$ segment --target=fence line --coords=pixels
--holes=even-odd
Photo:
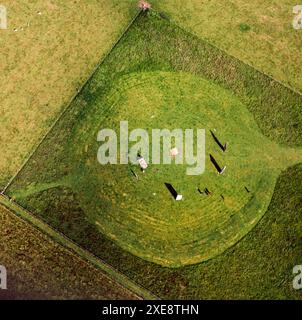
[[[110,278],[133,293],[139,298],[143,299],[158,300],[161,299],[147,289],[129,278],[111,265],[94,254],[81,246],[68,237],[63,233],[59,231],[37,216],[7,196],[3,194],[0,197],[0,203],[11,212],[15,216],[41,231],[54,241],[84,260],[89,265],[93,265],[104,272]]]
[[[139,10],[131,20],[124,30],[122,32],[116,41],[105,55],[97,64],[87,79],[72,97],[65,108],[62,111],[50,127],[42,137],[38,144],[33,149],[20,167],[15,174],[11,177],[6,185],[2,190],[0,194],[5,194],[5,193],[12,183],[20,173],[27,163],[33,156],[37,150],[52,131],[56,125],[66,113],[70,108],[73,102],[76,98],[82,91],[86,85],[92,78],[95,74],[99,68],[105,61],[112,51],[119,43],[123,37],[125,35],[132,25],[141,14],[144,11]]]
[[[117,270],[109,264],[98,257],[89,251],[80,246],[71,239],[42,220],[16,202],[12,201],[5,193],[12,183],[20,173],[27,163],[33,156],[38,149],[57,124],[69,109],[76,98],[82,91],[85,86],[92,78],[98,69],[105,61],[112,51],[118,44],[126,33],[142,12],[142,10],[138,11],[113,45],[96,66],[90,75],[68,102],[67,105],[43,136],[40,141],[25,160],[17,172],[11,178],[0,194],[5,200],[0,202],[16,216],[26,222],[32,225],[46,234],[56,242],[61,244],[65,248],[81,258],[89,264],[92,264],[106,273],[108,277],[112,279],[132,292],[136,293],[134,286],[141,291],[143,291],[142,298],[145,294],[150,298],[159,299],[145,288],[131,280],[122,273]],[[284,83],[247,62],[229,53],[203,38],[199,38],[203,41],[209,45],[225,53],[229,56],[247,65],[260,73],[302,97],[302,92],[288,84]],[[169,22],[188,33],[192,34],[195,37],[200,37],[191,30],[187,30],[169,17]],[[58,242],[55,240],[51,233],[55,234],[58,237],[62,239]],[[16,206],[22,212],[19,213],[11,207]],[[120,281],[128,282],[126,285]],[[158,14],[158,12],[153,9],[152,11]],[[111,277],[109,271],[112,271]],[[11,205],[7,205],[8,201]],[[118,277],[121,281],[117,280]]]
[[[51,234],[53,234],[62,239],[58,242],[64,247],[75,254],[76,256],[80,256],[87,264],[91,263],[99,269],[105,272],[108,277],[118,282],[121,286],[126,288],[135,294],[140,298],[159,299],[142,286],[131,280],[112,266],[79,245],[62,233],[40,219],[16,202],[12,201],[5,193],[10,186],[33,156],[38,149],[69,109],[76,98],[82,91],[86,85],[92,78],[100,67],[125,35],[136,20],[141,14],[143,10],[139,10],[134,16],[112,46],[95,67],[87,79],[71,98],[67,105],[58,116],[53,123],[30,153],[18,170],[10,179],[6,185],[0,193],[0,196],[7,201],[0,201],[8,210],[17,217],[37,228],[57,242]],[[23,212],[19,213],[12,209],[13,205]],[[137,294],[140,290],[141,295]],[[7,205],[8,201],[11,205]],[[69,241],[69,245],[65,243]]]

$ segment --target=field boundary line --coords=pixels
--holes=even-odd
[[[50,127],[42,137],[38,144],[33,149],[15,174],[14,174],[0,193],[0,203],[12,213],[13,215],[37,229],[76,256],[80,258],[89,265],[91,265],[104,272],[105,276],[118,283],[122,287],[127,289],[141,299],[160,300],[160,298],[156,296],[142,286],[137,284],[112,266],[79,245],[65,235],[38,218],[29,211],[16,202],[12,201],[5,193],[10,186],[33,156],[37,150],[52,131],[57,124],[70,108],[73,102],[82,91],[86,85],[92,78],[100,67],[105,61],[143,11],[139,9],[134,16],[108,51],[99,61],[87,79],[72,97]]]
[[[45,237],[47,238],[47,240],[52,242],[56,245],[60,247],[60,249],[62,249],[67,253],[75,257],[76,258],[81,260],[81,262],[85,263],[87,266],[96,268],[97,270],[101,271],[101,275],[106,279],[115,283],[115,285],[119,287],[124,290],[128,290],[133,296],[139,300],[143,299],[142,298],[142,297],[132,290],[131,290],[112,277],[108,275],[108,273],[102,269],[88,261],[81,256],[77,254],[70,249],[60,243],[59,243],[50,236],[40,229],[38,228],[30,222],[27,221],[23,218],[14,212],[13,209],[3,204],[2,200],[0,200],[0,208],[4,209],[6,214],[31,227],[35,230],[39,232]]]
[[[243,60],[228,52],[224,49],[215,44],[200,36],[191,29],[190,28],[186,29],[185,27],[181,25],[175,20],[169,16],[168,15],[167,19],[163,18],[160,14],[161,12],[153,8],[149,10],[151,10],[160,17],[160,18],[169,22],[175,26],[179,28],[185,32],[190,34],[194,37],[198,38],[198,39],[203,41],[209,45],[215,48],[229,56],[234,59],[241,62],[267,77],[283,86],[302,97],[302,91],[301,91],[282,81],[277,79],[273,76],[261,70],[257,67],[254,66],[250,63]]]
[[[72,103],[75,99],[82,91],[85,86],[89,82],[96,72],[120,41],[135,21],[143,11],[139,10],[135,15],[127,26],[123,31],[117,40],[96,66],[90,75],[73,96],[67,104],[66,108],[64,108],[57,118],[46,132],[42,137],[39,143],[36,145],[15,174],[11,177],[5,187],[1,190],[0,194],[4,194],[28,162],[56,125],[69,109]],[[302,97],[302,92],[288,84],[287,84],[267,73],[254,66],[250,63],[243,60],[237,57],[204,38],[199,36],[190,29],[187,29],[171,18],[169,16],[167,21],[171,23],[185,32],[190,34],[195,37],[203,41],[209,45],[226,54],[236,60],[241,62],[272,80]],[[154,9],[150,9],[162,19],[165,19],[160,16],[160,12]]]
[[[1,193],[0,198],[0,204],[10,211],[14,216],[31,225],[36,229],[43,233],[53,241],[61,246],[76,256],[79,257],[89,265],[91,265],[104,272],[105,276],[116,282],[121,286],[129,290],[140,299],[153,300],[160,300],[160,298],[155,295],[141,285],[132,280],[112,266],[98,257],[88,250],[82,247],[64,234],[53,227],[7,196]]]
[[[27,163],[33,156],[37,150],[52,131],[56,125],[66,113],[70,108],[73,102],[77,97],[83,90],[86,85],[93,77],[101,65],[105,62],[107,58],[118,44],[124,36],[128,31],[132,25],[141,14],[144,11],[138,10],[134,16],[111,47],[99,61],[87,79],[80,87],[67,103],[65,108],[61,111],[57,117],[38,143],[29,154],[15,174],[11,177],[5,187],[1,190],[0,194],[5,194],[5,193],[12,183],[20,173]]]

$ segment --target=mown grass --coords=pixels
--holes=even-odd
[[[88,2],[57,0],[37,0],[29,2],[4,1],[0,3],[6,6],[8,11],[8,30],[0,30],[0,97],[1,102],[0,135],[0,150],[1,154],[0,169],[0,190],[4,187],[36,145],[81,85],[87,78],[101,57],[105,55],[119,35],[136,12],[136,1],[122,1],[92,0]]]
[[[152,0],[154,8],[162,12],[187,30],[191,30],[195,34],[201,38],[206,39],[212,43],[225,50],[230,54],[248,63],[281,81],[293,87],[302,92],[302,67],[300,61],[301,57],[302,45],[301,38],[302,30],[296,30],[292,27],[292,23],[294,16],[291,9],[300,2],[293,0],[268,0],[266,1],[256,0],[248,2],[244,0],[228,0],[218,3],[214,1],[191,0],[187,1],[179,0]],[[242,32],[242,25],[249,26],[249,28],[243,28],[247,31]]]
[[[94,101],[87,109],[85,116],[89,121],[80,121],[73,129],[73,134],[63,148],[68,155],[69,175],[63,179],[49,183],[40,183],[14,193],[17,199],[24,198],[47,189],[53,189],[61,185],[70,186],[78,196],[81,206],[90,220],[98,226],[101,231],[116,241],[125,249],[141,257],[165,266],[176,266],[200,262],[208,259],[222,252],[237,241],[251,229],[265,212],[270,201],[276,179],[280,172],[287,150],[279,148],[260,133],[253,118],[244,105],[227,91],[201,78],[184,73],[158,72],[136,73],[119,78],[105,99]],[[128,166],[123,165],[101,166],[96,160],[98,144],[95,138],[100,127],[109,128],[119,132],[119,122],[128,119],[129,130],[137,128],[166,128],[170,130],[177,128],[202,128],[206,129],[206,171],[201,175],[187,176],[188,165],[150,165],[146,173],[141,175],[136,165]],[[184,197],[186,201],[176,204],[163,184],[169,181]],[[231,146],[225,155],[211,136],[210,130],[214,130]],[[209,158],[209,154],[213,154],[222,165],[227,165],[227,173],[219,177]],[[196,188],[203,190],[207,187],[214,193],[211,198],[199,193]],[[136,171],[139,177],[137,182],[130,170]],[[252,192],[246,193],[245,186],[249,187]],[[153,146],[150,140],[150,154]],[[149,129],[148,132],[151,139],[152,133]]]
[[[301,264],[302,214],[301,198],[302,186],[302,165],[297,165],[282,173],[277,182],[273,198],[268,210],[262,219],[252,231],[242,240],[219,256],[209,261],[197,265],[174,269],[164,268],[136,257],[123,250],[99,232],[96,227],[85,219],[85,214],[78,205],[75,195],[68,189],[55,189],[42,192],[29,199],[27,205],[41,210],[40,217],[66,234],[79,244],[96,254],[138,283],[144,286],[156,294],[164,298],[179,299],[301,299],[301,293],[292,288],[293,275],[292,270],[293,266]]]
[[[2,97],[3,117],[1,117],[0,140],[4,150],[0,164],[0,186],[2,187],[16,171],[54,119],[57,114],[87,76],[101,56],[110,47],[117,35],[130,18],[136,5],[136,0],[114,1],[91,1],[87,4],[60,0],[47,1],[37,0],[29,4],[1,1],[9,10],[9,31],[1,31],[1,54],[0,77]],[[165,17],[170,16],[185,28],[206,39],[232,54],[302,91],[300,55],[301,51],[300,30],[294,30],[291,25],[293,17],[292,8],[296,3],[291,0],[272,0],[264,3],[259,0],[248,3],[242,0],[229,0],[218,6],[216,3],[193,0],[184,2],[179,0],[155,1],[151,2],[158,10],[166,12]],[[240,24],[247,24],[252,28],[247,32],[241,33]]]
[[[155,16],[141,16],[96,75],[74,102],[72,107],[21,173],[9,191],[10,195],[14,195],[21,190],[40,181],[49,182],[61,179],[70,173],[70,155],[64,151],[64,145],[74,134],[77,138],[79,145],[83,145],[85,135],[78,135],[76,125],[79,120],[84,122],[92,119],[88,110],[110,91],[112,81],[126,74],[143,71],[148,72],[155,70],[166,71],[188,72],[205,77],[236,94],[255,116],[256,121],[264,134],[277,142],[294,146],[300,144],[301,126],[299,108],[301,104],[301,97],[293,92],[233,58]],[[213,287],[207,291],[203,285],[210,284],[202,278],[208,267],[215,272],[222,267],[215,265],[216,259],[191,267],[171,270],[148,263],[124,252],[98,232],[95,226],[86,220],[82,211],[77,204],[77,196],[65,188],[61,189],[56,188],[41,192],[22,200],[23,204],[41,214],[46,221],[59,228],[70,237],[99,255],[137,281],[164,297],[179,297],[194,298],[219,296],[219,290],[216,294]],[[280,296],[296,296],[289,288],[287,282],[291,261],[285,259],[279,264],[283,269],[279,272],[283,282],[277,296],[274,288],[275,282],[266,288],[269,292],[261,291],[258,286],[259,295],[263,297],[272,294],[276,299]],[[230,287],[227,298],[236,294],[236,285]],[[247,252],[238,250],[237,260],[241,259]],[[244,296],[253,296],[254,291],[245,292],[241,286]],[[280,260],[279,251],[274,253],[274,261]],[[222,287],[228,287],[227,276]],[[257,269],[258,274],[264,275],[264,270]],[[297,210],[296,204],[288,210]],[[240,273],[244,268],[241,264],[238,268]],[[84,169],[83,165],[79,162],[79,170]],[[281,182],[280,194],[284,187]],[[79,150],[79,160],[83,151]],[[228,266],[224,267],[226,275]],[[294,123],[295,129],[290,129]],[[225,257],[227,265],[229,258]],[[253,269],[258,267],[253,263]],[[89,181],[92,186],[94,181]],[[292,196],[287,192],[288,197]]]
[[[87,2],[66,0],[4,1],[0,4],[6,6],[8,11],[8,30],[0,30],[0,108],[1,112],[0,121],[0,190],[2,190],[37,144],[56,118],[91,72],[101,57],[105,55],[120,33],[130,20],[136,11],[136,1],[123,1],[91,0]],[[15,259],[10,265],[10,272],[16,274],[22,267],[22,260]],[[60,291],[60,297],[73,297],[72,289],[68,288],[66,279],[66,289]],[[18,289],[24,290],[26,283],[21,278],[16,278],[15,287],[18,280],[21,284]],[[32,254],[34,259],[40,260],[39,253],[28,250],[26,254]],[[16,230],[11,229],[13,235],[18,236]],[[3,219],[1,227],[9,222]],[[41,298],[44,293],[45,289],[39,291]],[[6,238],[0,234],[1,241]],[[7,245],[10,250],[17,249]],[[101,298],[102,294],[93,296]],[[12,256],[14,251],[9,251]],[[37,281],[32,281],[38,286]],[[114,294],[109,297],[114,299]]]

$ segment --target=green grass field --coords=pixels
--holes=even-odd
[[[0,163],[0,189],[4,187],[19,168],[50,127],[60,113],[64,109],[83,82],[87,79],[98,62],[108,51],[136,11],[136,1],[98,0],[83,1],[61,0],[35,0],[28,2],[21,2],[2,0],[1,5],[6,5],[8,12],[8,30],[0,30],[0,43],[1,47],[0,58],[0,81],[1,103],[0,150],[2,155]]]
[[[267,0],[269,1],[256,0],[248,2],[244,0],[226,0],[222,2],[199,0],[191,0],[187,1],[177,0],[154,0],[152,2],[157,10],[165,12],[170,17],[185,29],[189,30],[201,38],[205,39],[221,48],[230,54],[250,64],[258,69],[291,86],[302,92],[302,67],[300,63],[302,46],[300,30],[296,30],[292,27],[292,23],[294,16],[292,10],[295,5],[299,4],[299,1],[293,0]]]
[[[58,0],[36,0],[29,3],[12,2],[4,0],[1,2],[9,8],[9,30],[1,32],[0,40],[1,44],[0,87],[2,93],[1,102],[4,115],[1,119],[0,137],[2,156],[0,164],[0,185],[2,189],[20,166],[80,85],[87,77],[102,55],[104,55],[133,14],[136,6],[136,0],[113,1],[93,0],[86,3]],[[300,32],[292,28],[291,23],[293,18],[292,7],[298,3],[291,0],[271,0],[264,3],[260,0],[249,3],[241,0],[228,0],[218,6],[212,1],[189,0],[185,2],[178,0],[155,0],[151,2],[157,10],[163,11],[180,25],[228,52],[301,91],[302,89],[300,56],[301,50]],[[242,24],[250,26],[250,30],[242,32],[240,28]]]
[[[220,260],[225,275],[230,251],[208,262],[185,268],[169,269],[156,266],[153,262],[166,266],[178,267],[210,259],[232,246],[253,228],[268,208],[270,212],[276,195],[283,194],[282,186],[274,190],[276,181],[282,170],[301,161],[301,96],[248,66],[154,14],[148,14],[140,17],[71,105],[68,111],[37,151],[8,190],[10,195],[81,245],[98,255],[139,283],[163,297],[205,298],[214,296],[214,291],[195,284],[207,282],[202,275],[208,268],[213,273],[216,259]],[[207,128],[207,155],[211,152],[228,165],[226,175],[218,177],[208,160],[206,174],[198,177],[186,177],[183,168],[175,165],[152,167],[138,183],[129,175],[129,168],[124,166],[101,167],[97,162],[96,156],[98,145],[95,137],[101,127],[114,126],[126,117],[132,127]],[[164,188],[163,182],[171,182],[181,190],[186,199],[177,205]],[[222,155],[208,133],[215,128],[218,134],[230,143],[229,151]],[[211,199],[198,195],[196,188],[206,186],[215,191]],[[231,249],[240,261],[240,244],[245,243],[246,238]],[[289,289],[281,287],[278,295],[282,296]],[[279,264],[283,276],[288,265]],[[252,190],[250,195],[244,191],[245,184]],[[147,263],[136,256],[152,261]],[[225,202],[220,198],[220,194],[225,195]],[[296,210],[295,204],[290,210]]]
[[[222,252],[240,239],[254,226],[265,212],[271,199],[276,179],[281,169],[298,160],[299,153],[291,149],[281,148],[264,137],[259,131],[252,116],[240,101],[220,87],[198,77],[183,73],[157,72],[135,73],[119,78],[104,98],[94,100],[89,106],[85,118],[91,121],[79,121],[64,148],[69,157],[65,160],[70,169],[70,173],[57,181],[32,185],[14,194],[17,199],[30,196],[35,193],[61,186],[65,186],[72,189],[91,222],[96,224],[101,231],[117,242],[125,249],[141,257],[165,266],[178,266],[200,262],[208,259]],[[98,128],[110,128],[118,132],[120,121],[129,119],[129,130],[137,128],[166,128],[170,130],[177,128],[205,128],[207,132],[206,140],[207,144],[206,151],[207,155],[206,172],[201,176],[186,176],[186,165],[152,165],[145,174],[141,175],[136,165],[128,166],[122,165],[100,166],[96,158],[98,144],[95,139]],[[224,155],[209,133],[214,127],[230,143],[230,150]],[[164,182],[172,182],[176,189],[185,197],[185,201],[176,204],[165,188]],[[209,154],[215,154],[219,162],[227,164],[227,172],[222,176],[217,176],[216,170],[209,160]],[[203,189],[208,188],[214,193],[212,197],[202,196],[197,192],[197,188]],[[131,168],[141,177],[138,182],[131,174]],[[245,185],[253,192],[246,193]]]

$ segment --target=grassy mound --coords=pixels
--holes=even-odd
[[[200,297],[206,292],[197,287],[202,273],[213,260],[210,270],[216,271],[215,259],[208,262],[172,271],[141,259],[136,256],[167,266],[177,266],[199,262],[217,255],[233,244],[249,231],[263,215],[270,202],[276,180],[281,170],[301,160],[301,149],[289,149],[278,145],[296,146],[301,144],[301,132],[300,109],[302,97],[248,66],[154,15],[146,14],[140,16],[74,101],[69,109],[21,172],[7,192],[68,236],[118,268],[129,276],[162,296]],[[102,128],[114,126],[120,120],[130,120],[130,127],[207,128],[207,170],[203,176],[189,177],[184,174],[185,166],[150,167],[139,181],[134,180],[126,166],[101,167],[95,159],[99,145],[96,141],[97,132]],[[176,204],[164,188],[164,182],[171,182],[184,196],[184,201]],[[209,129],[214,130],[219,138],[230,143],[230,149],[223,155],[209,134]],[[220,164],[228,166],[225,175],[218,177],[208,157],[212,152]],[[207,187],[214,193],[210,198],[197,193],[197,187]],[[251,189],[251,194],[244,191],[244,185]],[[241,250],[236,259],[246,256]],[[156,285],[158,281],[165,284],[163,288]],[[175,280],[178,287],[168,286]],[[278,198],[282,193],[282,186],[279,187]],[[76,203],[76,211],[70,205]],[[225,197],[224,203],[220,195]]]
[[[126,250],[140,257],[165,266],[178,266],[197,263],[209,259],[222,252],[242,238],[256,224],[266,211],[272,196],[276,179],[284,165],[283,159],[296,160],[286,156],[286,152],[292,155],[292,151],[281,148],[262,135],[248,109],[230,92],[215,84],[199,77],[184,73],[158,72],[141,72],[123,76],[114,81],[110,90],[102,100],[96,95],[92,108],[87,110],[84,120],[77,123],[74,127],[66,150],[70,173],[62,179],[47,184],[38,184],[14,194],[20,197],[59,186],[69,186],[77,196],[79,202],[91,223],[96,225],[99,230]],[[152,133],[150,128],[169,129],[206,129],[206,171],[201,175],[190,176],[186,174],[188,164],[150,165],[145,174],[140,173],[137,165],[99,165],[96,156],[99,144],[96,140],[97,132],[102,128],[111,128],[118,134],[120,121],[129,120],[129,131],[138,128],[148,128],[150,139],[150,154],[152,150],[151,141]],[[165,187],[165,183],[171,183],[184,197],[184,201],[176,202]],[[229,143],[228,151],[224,153],[209,132],[214,129],[216,134]],[[209,154],[214,155],[219,164],[228,166],[224,175],[219,175],[210,160]],[[206,188],[212,192],[211,197],[202,192]],[[139,179],[135,179],[132,173],[136,171]]]
[[[107,110],[103,108],[105,101],[96,99],[95,106],[87,116],[92,121],[79,123],[73,130],[72,142],[68,152],[74,165],[71,176],[65,180],[78,196],[81,206],[91,221],[106,235],[125,249],[141,257],[165,266],[177,266],[200,262],[220,253],[237,241],[251,229],[265,212],[271,199],[276,179],[282,166],[282,150],[262,135],[253,118],[244,105],[228,91],[202,78],[182,73],[150,72],[148,73],[134,73],[118,79],[106,97]],[[140,173],[138,166],[132,165],[100,165],[96,158],[98,144],[96,140],[96,129],[109,128],[119,132],[119,123],[124,120],[129,120],[129,131],[138,128],[148,128],[150,140],[152,136],[151,128],[169,129],[206,128],[206,169],[204,174],[195,176],[186,175],[187,164],[155,165],[151,163],[145,174]],[[176,203],[165,187],[165,183],[171,183],[184,197],[184,201]],[[216,134],[229,143],[229,149],[224,154],[210,134],[210,130],[215,130]],[[221,165],[228,165],[224,175],[219,176],[208,155],[213,154]],[[210,197],[197,191],[198,187],[202,192],[206,187],[213,193]],[[137,173],[139,180],[132,175],[131,170]],[[245,186],[252,192],[247,193]]]

